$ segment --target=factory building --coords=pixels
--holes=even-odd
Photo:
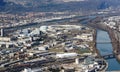
[[[11,38],[7,37],[0,37],[0,41],[5,41],[6,42],[11,41]]]
[[[11,42],[0,42],[0,47],[4,47],[9,48],[14,47],[15,44]]]
[[[76,57],[77,55],[77,53],[65,53],[61,54],[56,54],[56,57],[59,58],[63,58]]]

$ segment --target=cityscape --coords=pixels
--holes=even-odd
[[[0,3],[0,72],[120,72],[120,17],[120,12],[119,14],[120,8],[120,2],[119,0],[115,0],[114,2],[111,0],[95,0],[97,1],[91,0],[40,0],[1,0]]]

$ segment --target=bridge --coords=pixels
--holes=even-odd
[[[97,44],[105,44],[114,43],[116,42],[108,41],[96,41]]]
[[[115,58],[115,54],[106,54],[108,55],[103,55],[102,58],[106,59],[110,59]]]

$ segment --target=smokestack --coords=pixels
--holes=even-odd
[[[5,30],[1,29],[1,37],[5,36],[4,35],[4,31]]]
[[[75,61],[76,65],[77,64],[81,63],[79,62],[79,58],[76,58]]]

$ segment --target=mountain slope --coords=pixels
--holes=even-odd
[[[104,9],[106,9],[110,7],[114,8],[118,8],[120,4],[120,0],[0,0],[1,1],[0,4],[0,11],[9,12],[24,12],[28,11],[26,12],[31,11],[94,11]]]

